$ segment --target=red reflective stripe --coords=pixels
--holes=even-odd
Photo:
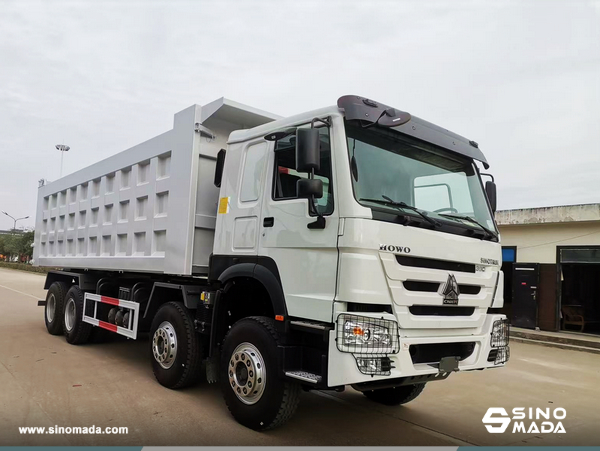
[[[113,332],[117,332],[117,326],[103,321],[98,320],[98,327],[100,327]]]
[[[118,306],[119,304],[119,299],[103,296],[101,296],[101,302],[104,303]]]

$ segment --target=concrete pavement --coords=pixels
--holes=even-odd
[[[238,425],[229,414],[217,386],[202,383],[190,390],[172,391],[160,386],[154,379],[150,366],[147,342],[122,340],[71,347],[61,336],[50,336],[45,330],[42,307],[37,307],[36,300],[45,298],[42,275],[0,268],[0,445],[341,445],[495,445],[518,444],[553,445],[599,445],[597,426],[600,422],[600,355],[596,355],[520,343],[511,344],[512,356],[507,368],[452,375],[447,381],[428,384],[420,398],[405,406],[388,408],[369,402],[363,395],[351,389],[343,393],[323,392],[303,393],[297,414],[287,425],[273,431],[258,433]],[[519,407],[566,408],[567,416],[563,423],[567,434],[517,433],[489,434],[481,421],[488,407],[504,407],[507,411]],[[130,429],[128,435],[20,435],[19,426],[56,426],[125,426]]]

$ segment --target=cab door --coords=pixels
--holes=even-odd
[[[330,146],[331,127],[323,126],[319,128],[321,151],[321,166],[314,176],[323,180],[323,197],[317,200],[317,207],[327,221],[324,229],[308,228],[308,225],[315,222],[316,216],[309,212],[309,200],[298,198],[296,183],[300,178],[308,178],[308,173],[300,173],[295,170],[295,132],[270,144],[268,159],[266,189],[262,210],[262,220],[260,224],[259,255],[268,256],[275,261],[280,275],[289,316],[325,321],[332,321],[332,305],[335,295],[338,260],[337,244],[339,217],[335,206],[332,152]]]

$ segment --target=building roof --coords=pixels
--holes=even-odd
[[[600,204],[586,204],[532,208],[518,209],[497,211],[495,216],[498,225],[520,225],[550,223],[563,223],[600,221]]]

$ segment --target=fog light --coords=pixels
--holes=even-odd
[[[509,346],[505,346],[497,349],[497,353],[494,362],[495,365],[506,363],[509,360],[510,356],[510,350]]]
[[[494,322],[491,334],[491,346],[495,348],[498,347],[504,347],[508,345],[509,339],[509,323],[507,319],[499,320]]]
[[[360,372],[364,374],[373,375],[383,375],[387,376],[391,374],[391,367],[392,369],[391,360],[387,357],[381,357],[377,358],[373,357],[365,357],[355,356],[356,361]]]

